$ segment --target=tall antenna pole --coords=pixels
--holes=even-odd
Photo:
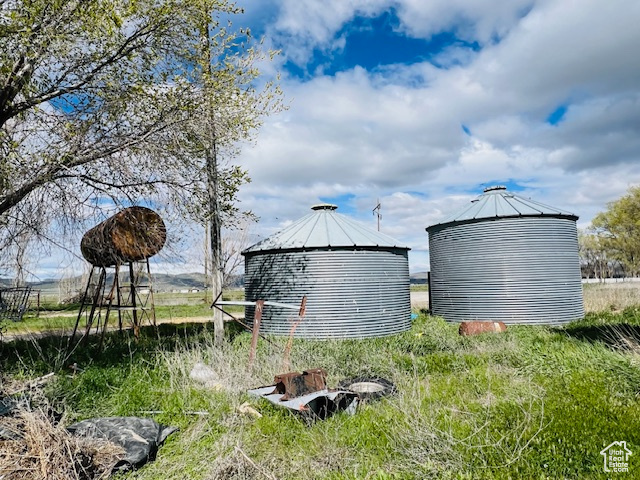
[[[377,204],[375,208],[372,211],[374,215],[377,215],[377,230],[380,231],[380,221],[382,217],[381,213],[380,212],[381,208],[381,204],[378,198],[377,200]]]

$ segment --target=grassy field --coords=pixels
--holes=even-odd
[[[585,309],[587,312],[616,311],[620,311],[630,306],[640,305],[640,284],[633,282],[620,282],[622,283],[604,284],[586,284],[583,289],[584,293]]]
[[[79,304],[63,305],[57,303],[57,297],[44,297],[40,312],[33,311],[26,313],[23,322],[11,322],[4,324],[7,334],[22,334],[35,332],[69,330],[74,326],[77,317]],[[156,318],[160,321],[182,321],[189,318],[206,318],[211,316],[211,297],[204,292],[196,293],[163,293],[155,294]],[[584,287],[585,308],[587,312],[614,311],[619,311],[629,306],[640,305],[640,285],[632,283],[621,283],[619,284],[589,284]],[[411,285],[411,291],[413,295],[420,294],[424,297],[420,305],[426,308],[428,287],[424,285]],[[238,289],[225,292],[224,300],[244,300],[243,291]],[[224,309],[231,313],[243,313],[243,307],[228,306]],[[111,322],[116,323],[116,317],[112,312]]]
[[[43,302],[40,311],[29,311],[24,317],[22,322],[9,322],[4,324],[6,334],[27,334],[36,332],[67,331],[74,327],[79,309],[79,304],[64,305],[58,304],[54,298],[50,298]],[[206,296],[204,292],[197,293],[161,293],[154,296],[156,318],[159,322],[166,321],[185,321],[189,318],[199,318],[204,319],[212,316],[210,295]],[[224,293],[224,300],[237,300],[244,299],[243,290],[233,290]],[[244,313],[244,307],[228,306],[224,310],[230,313]],[[111,325],[117,325],[117,314],[112,310],[109,321]]]
[[[414,284],[410,285],[410,291],[413,292],[428,292],[429,288],[428,285],[424,284]]]
[[[640,450],[640,307],[622,305],[633,297],[623,293],[624,300],[613,295],[600,302],[605,307],[562,329],[526,326],[510,327],[505,334],[459,337],[456,326],[422,313],[408,332],[391,337],[371,340],[295,341],[291,353],[292,369],[326,368],[331,387],[343,379],[362,375],[381,376],[396,383],[397,394],[360,406],[354,417],[341,412],[323,421],[309,423],[294,414],[247,395],[246,389],[272,383],[274,375],[283,372],[284,339],[260,340],[255,368],[247,370],[250,336],[229,325],[228,342],[221,348],[214,348],[209,324],[160,325],[160,338],[147,329],[139,342],[117,332],[109,336],[104,352],[99,353],[90,346],[63,364],[61,360],[62,339],[56,338],[0,344],[0,369],[5,382],[35,377],[56,370],[56,379],[45,388],[48,400],[56,410],[64,412],[66,423],[93,416],[143,415],[180,428],[162,447],[156,461],[137,471],[117,478],[148,480],[173,479],[512,479],[611,478],[603,472],[603,457],[598,453],[613,441],[625,441],[634,454]],[[215,370],[221,389],[209,389],[189,379],[189,371],[199,361]],[[247,401],[263,415],[258,419],[238,412],[238,407]],[[630,473],[617,476],[640,479],[640,459],[630,459]],[[590,286],[584,293],[589,302],[609,293]],[[75,361],[83,370],[73,376],[66,366]]]

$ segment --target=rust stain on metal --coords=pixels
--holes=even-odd
[[[283,394],[281,400],[285,401],[291,399],[326,389],[327,372],[321,368],[317,368],[304,371],[302,373],[296,372],[291,372],[274,376],[275,389],[274,393]]]
[[[249,390],[249,394],[264,398],[272,403],[301,413],[308,419],[324,419],[339,411],[346,411],[349,415],[354,415],[360,398],[358,393],[345,389],[329,389],[326,385],[327,373],[322,367],[298,372],[290,372],[274,376],[274,384]]]
[[[259,332],[264,304],[264,300],[257,300],[255,304],[255,311],[254,320],[250,350],[249,355],[248,368],[251,369],[255,360]]]
[[[305,316],[306,310],[307,297],[305,294],[302,299],[301,304],[298,315],[299,318],[300,316],[300,320]]]
[[[483,321],[473,321],[471,322],[461,322],[459,329],[459,334],[463,336],[469,336],[476,335],[484,333],[498,333],[506,331],[506,326],[503,322]]]
[[[283,369],[287,371],[290,367],[290,355],[293,344],[294,335],[295,331],[300,324],[303,320],[306,312],[306,308],[307,296],[305,295],[302,299],[298,315],[298,319],[294,322],[291,328],[289,336],[283,355]]]
[[[85,259],[94,266],[108,267],[146,259],[158,253],[162,248],[166,240],[166,227],[161,217],[150,208],[135,206],[124,209],[86,232],[81,241],[81,252]]]

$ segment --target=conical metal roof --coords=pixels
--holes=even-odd
[[[462,223],[476,221],[484,219],[491,219],[509,217],[551,216],[578,220],[578,215],[529,199],[520,196],[508,191],[504,186],[487,187],[482,194],[470,202],[471,204],[455,212],[436,224],[427,227],[427,231],[434,227],[452,223]]]
[[[286,228],[268,238],[257,243],[243,251],[243,255],[263,251],[320,248],[333,247],[376,247],[409,249],[408,247],[400,246],[398,241],[386,235],[371,229],[348,217],[336,212],[337,206],[330,204],[319,204],[312,207],[313,212],[301,218]]]

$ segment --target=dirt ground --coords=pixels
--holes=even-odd
[[[411,306],[413,310],[422,309],[428,309],[429,301],[429,291],[419,291],[417,292],[411,292]]]

